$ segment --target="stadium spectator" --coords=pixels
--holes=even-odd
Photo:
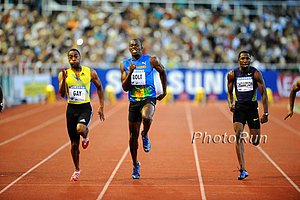
[[[65,56],[61,56],[61,52],[66,52],[70,47],[75,46],[82,52],[82,56],[90,59],[86,61],[88,65],[93,64],[99,66],[105,63],[117,63],[130,55],[126,52],[127,42],[130,38],[144,37],[148,40],[144,45],[146,53],[156,55],[161,55],[161,61],[168,67],[180,67],[183,62],[188,67],[199,68],[205,66],[205,63],[235,63],[234,52],[238,52],[243,49],[252,49],[257,59],[264,63],[276,63],[283,64],[300,62],[300,57],[296,55],[300,50],[299,32],[300,20],[299,6],[281,7],[264,7],[263,15],[252,15],[242,13],[235,15],[231,12],[228,4],[217,5],[217,10],[209,9],[203,5],[199,5],[192,9],[174,4],[170,7],[163,4],[118,4],[105,2],[98,6],[92,5],[78,6],[74,12],[55,12],[48,16],[42,15],[36,10],[31,11],[29,7],[24,6],[20,9],[16,7],[0,12],[1,23],[0,28],[0,64],[12,64],[18,70],[31,63],[67,63]],[[248,7],[244,6],[246,13]]]

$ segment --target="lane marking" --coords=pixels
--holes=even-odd
[[[38,113],[43,111],[48,110],[49,107],[42,105],[40,107],[23,112],[21,114],[17,114],[10,117],[4,118],[6,119],[1,119],[0,124],[0,125],[14,120],[26,117],[30,115]],[[49,110],[52,109],[51,106]]]
[[[203,180],[201,172],[201,169],[199,159],[197,148],[196,146],[196,142],[195,141],[192,145],[193,147],[194,157],[196,164],[196,166],[198,177],[200,187],[201,195],[202,200],[206,200],[206,197],[205,193]],[[193,126],[192,117],[190,108],[186,103],[185,105],[186,117],[189,129],[189,131],[191,135],[192,138],[194,130]]]
[[[129,147],[127,147],[127,148],[124,152],[122,156],[116,166],[109,178],[104,186],[102,190],[97,198],[97,200],[101,200],[103,197],[108,188],[114,177],[116,173],[119,169],[121,165],[125,159],[127,155],[129,152]]]
[[[51,119],[52,120],[47,120],[47,121],[39,125],[25,131],[15,136],[0,143],[0,146],[2,146],[18,139],[20,139],[20,138],[25,136],[33,132],[43,128],[64,118],[65,116],[66,115],[62,115]]]
[[[186,185],[180,184],[165,184],[161,183],[163,184],[145,185],[136,185],[133,187],[146,188],[163,188],[182,187],[187,187],[187,189],[190,189],[190,187],[199,187],[191,184],[184,184]],[[251,188],[270,188],[274,189],[279,188],[277,189],[284,188],[293,188],[293,187],[289,185],[285,186],[279,185],[263,185],[255,186],[251,185]],[[38,184],[31,183],[33,184],[25,183],[19,183],[18,186],[19,187],[25,186],[26,187],[30,186],[35,187],[33,186],[40,187],[53,187],[53,183],[46,184],[42,183],[36,183]],[[223,185],[217,184],[205,184],[205,187],[222,187],[226,188],[231,187],[236,187],[245,188],[245,185],[229,184],[230,185],[222,184]],[[127,188],[127,187],[131,189],[132,185],[118,184],[113,184],[115,185],[110,185],[111,188],[116,188],[120,187]],[[80,186],[95,187],[99,187],[99,183],[80,183]],[[71,185],[69,184],[55,183],[55,186],[68,187]]]
[[[289,177],[275,162],[260,146],[257,146],[257,147],[262,154],[270,161],[268,162],[271,162],[276,169],[283,175],[296,190],[300,193],[300,189],[299,189],[298,185],[295,184]]]
[[[43,128],[64,118],[65,116],[65,114],[64,114],[60,116],[57,116],[57,117],[50,119],[52,120],[47,120],[46,122],[32,128],[23,132],[22,132],[15,136],[0,143],[0,147],[4,145],[14,141],[23,137],[33,132]],[[111,111],[114,112],[113,109],[119,109],[117,108],[116,108],[117,106],[113,108],[112,109]],[[98,122],[100,123],[99,120]],[[121,105],[120,103],[119,105]]]
[[[16,179],[13,181],[8,185],[0,191],[0,195],[1,194],[11,187],[16,183],[19,181],[31,172],[47,161],[58,153],[62,150],[67,146],[69,145],[69,142],[67,142],[52,153],[47,157],[37,164],[24,173]]]
[[[62,150],[67,147],[70,143],[70,141],[68,141],[44,159],[31,168],[16,179],[13,181],[0,191],[0,195],[1,194],[7,190],[23,178],[31,172],[50,159],[57,154]],[[113,115],[114,114],[118,112],[123,106],[123,104],[118,104],[118,105],[109,111],[108,112],[105,116],[106,118],[107,119]],[[92,129],[100,123],[100,121],[98,120],[95,122],[91,124],[90,129]]]
[[[276,163],[260,146],[256,146],[256,147],[265,157],[283,176],[284,177],[285,177],[290,184],[299,192],[300,192],[300,190],[298,186],[297,185]],[[229,114],[223,110],[220,106],[219,104],[218,107],[218,108],[225,117],[231,121],[231,117],[229,117]]]
[[[272,117],[271,116],[270,120],[273,121],[279,125],[285,128],[286,129],[290,130],[289,131],[293,132],[299,136],[300,136],[300,132],[295,129],[296,128],[291,127],[284,123],[280,120],[276,118]]]

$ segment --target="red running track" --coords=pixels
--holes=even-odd
[[[81,155],[80,159],[82,171],[79,182],[71,182],[69,179],[73,171],[69,140],[66,131],[65,115],[66,103],[60,102],[49,104],[24,105],[5,110],[0,115],[0,199],[83,199],[87,200],[108,199],[226,199],[300,199],[300,130],[300,116],[296,114],[285,122],[283,118],[287,112],[287,99],[270,106],[270,121],[262,126],[262,133],[268,137],[266,143],[256,147],[249,144],[245,144],[245,152],[246,166],[250,176],[242,181],[237,181],[238,171],[238,164],[235,153],[235,146],[226,140],[226,145],[219,141],[219,137],[233,135],[232,115],[229,111],[225,102],[213,102],[206,105],[195,105],[190,102],[178,102],[171,104],[158,103],[153,123],[149,135],[151,140],[152,148],[150,153],[144,153],[140,145],[138,158],[141,163],[141,179],[137,180],[131,179],[132,168],[131,159],[128,148],[128,126],[127,118],[128,102],[119,102],[113,105],[107,105],[105,109],[106,121],[101,124],[95,114],[90,127],[91,145],[85,150],[81,149]],[[191,144],[192,133],[196,132],[209,135],[215,140],[201,142],[204,138],[198,138]],[[95,111],[97,103],[93,102]]]

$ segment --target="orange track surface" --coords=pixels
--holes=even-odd
[[[249,177],[241,182],[237,180],[238,173],[237,169],[238,165],[234,144],[225,144],[203,143],[201,138],[195,139],[195,143],[191,144],[192,133],[196,131],[213,135],[233,135],[232,120],[232,115],[229,111],[225,102],[213,102],[203,106],[194,104],[190,102],[179,102],[172,104],[166,104],[158,103],[152,126],[149,135],[152,146],[151,153],[144,153],[140,143],[138,158],[141,163],[141,179],[137,180],[131,179],[132,168],[131,159],[128,149],[128,123],[127,118],[128,102],[119,102],[113,105],[107,105],[105,109],[106,121],[101,123],[95,113],[90,128],[90,146],[85,150],[81,149],[80,161],[82,173],[78,182],[73,182],[69,180],[73,170],[73,165],[70,153],[70,146],[66,129],[65,116],[66,102],[60,102],[50,104],[24,105],[5,110],[0,116],[0,199],[82,199],[86,200],[105,199],[226,199],[286,199],[300,199],[300,116],[296,114],[285,122],[283,118],[287,112],[287,99],[270,106],[270,115],[268,124],[262,125],[262,134],[267,135],[267,143],[256,147],[246,143],[245,150],[246,167],[249,173]],[[98,102],[93,102],[95,111]]]

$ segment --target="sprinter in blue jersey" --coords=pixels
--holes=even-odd
[[[238,180],[243,180],[249,175],[245,168],[244,153],[244,146],[243,142],[245,138],[244,127],[247,121],[250,132],[250,142],[254,145],[258,145],[260,141],[260,122],[265,124],[268,120],[268,99],[267,95],[264,81],[262,76],[260,72],[254,67],[250,66],[251,58],[249,51],[241,51],[238,57],[239,67],[229,72],[227,77],[228,83],[228,103],[230,111],[233,112],[233,116],[234,130],[236,134],[236,152],[240,167],[240,175],[238,176]],[[263,108],[264,112],[259,121],[258,105],[256,96],[257,92],[257,88],[262,96],[262,100]],[[236,98],[234,101],[233,93],[233,89],[235,89]]]
[[[123,91],[128,92],[128,98],[130,102],[128,119],[129,121],[129,128],[130,136],[129,143],[131,155],[133,163],[133,168],[132,179],[140,179],[140,163],[137,159],[138,141],[140,131],[141,123],[143,123],[143,129],[141,133],[144,151],[149,153],[151,146],[148,136],[148,132],[151,125],[155,110],[156,100],[162,100],[166,95],[167,80],[165,69],[157,57],[146,55],[142,53],[142,42],[138,39],[132,39],[129,43],[129,50],[132,57],[120,63],[121,79]],[[156,94],[153,72],[154,68],[159,73],[163,91],[157,97]]]

